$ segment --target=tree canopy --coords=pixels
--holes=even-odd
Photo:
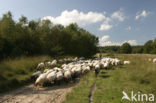
[[[121,53],[123,53],[127,54],[132,52],[132,49],[130,44],[126,42],[127,43],[123,43],[120,50],[121,50]]]
[[[81,28],[75,23],[69,25],[65,27],[62,25],[55,25],[48,20],[34,20],[28,21],[27,17],[26,17],[22,15],[17,22],[13,20],[11,12],[9,11],[8,13],[4,14],[0,20],[0,54],[1,52],[0,59],[1,59],[9,57],[15,57],[25,55],[25,56],[40,55],[44,54],[53,56],[62,55],[71,55],[88,57],[96,53],[97,49],[98,39],[96,36]]]

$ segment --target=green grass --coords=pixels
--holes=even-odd
[[[31,74],[36,71],[36,67],[39,62],[46,60],[50,60],[51,58],[47,56],[39,56],[37,57],[22,57],[14,59],[10,59],[2,61],[0,64],[0,92],[3,92],[11,90],[25,84],[29,82],[31,82],[30,79]]]
[[[92,75],[94,75],[93,72],[92,72],[88,73],[88,74],[83,76],[83,78],[81,78],[80,82],[72,91],[72,93],[71,93],[67,96],[66,101],[62,102],[65,103],[88,103],[89,102],[90,90],[91,87],[95,81],[95,76]]]
[[[122,95],[123,97],[122,91],[124,91],[130,95],[130,92],[133,91],[136,93],[139,91],[144,94],[146,93],[149,94],[153,93],[156,97],[156,64],[153,63],[148,61],[148,58],[152,58],[156,57],[156,55],[136,54],[128,54],[130,55],[122,54],[114,54],[113,57],[117,57],[121,59],[122,61],[125,60],[130,60],[132,64],[128,65],[124,65],[120,66],[114,68],[114,70],[101,70],[100,73],[96,79],[95,80],[94,75],[92,72],[80,81],[79,85],[74,88],[71,94],[68,95],[66,101],[63,103],[88,103],[89,101],[89,96],[91,88],[90,88],[96,80],[96,86],[97,88],[93,97],[93,103],[132,103],[125,100],[121,101]]]

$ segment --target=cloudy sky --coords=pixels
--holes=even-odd
[[[76,22],[79,26],[84,28],[95,35],[99,37],[100,45],[120,45],[125,42],[129,42],[132,45],[140,45],[144,44],[147,40],[150,40],[156,38],[156,0],[0,0],[0,17],[5,13],[10,10],[13,14],[15,20],[19,20],[17,19],[22,15],[26,16],[30,20],[34,19],[36,20],[39,18],[44,19],[48,19],[55,24],[61,24],[65,26],[71,23]]]

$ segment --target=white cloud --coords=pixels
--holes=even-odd
[[[108,40],[109,39],[109,35],[105,35],[99,39],[99,41],[103,41],[101,42]]]
[[[110,37],[109,35],[104,35],[103,37],[99,38],[99,46],[120,46],[124,43],[126,42],[130,44],[131,45],[137,45],[137,41],[135,40],[130,40],[122,42],[115,42],[108,40]]]
[[[60,16],[55,17],[49,16],[43,17],[42,20],[49,19],[52,23],[57,24],[61,24],[65,26],[69,25],[71,23],[78,23],[76,24],[83,26],[81,25],[93,24],[91,23],[96,23],[105,19],[106,18],[104,14],[104,13],[93,12],[91,11],[87,13],[81,12],[75,9],[71,11],[66,10],[62,12]]]
[[[123,22],[125,20],[125,16],[122,10],[120,10],[115,12],[111,15],[112,20],[113,19],[116,19],[120,21],[121,22]]]
[[[137,13],[135,18],[136,20],[145,18],[146,17],[150,14],[150,12],[145,10],[142,11],[138,13]]]
[[[129,40],[122,43],[125,43],[126,42],[130,44],[131,45],[137,45],[137,41],[135,40]]]
[[[100,25],[99,30],[102,31],[110,30],[114,25],[117,25],[113,23],[112,25],[112,21],[114,20],[118,20],[119,22],[123,22],[125,20],[125,16],[122,10],[118,10],[120,11],[117,11],[113,13],[112,14],[110,17],[105,17],[103,24]]]
[[[107,23],[103,23],[102,25],[101,23],[99,30],[102,31],[111,29],[111,28],[114,26]]]
[[[100,46],[119,46],[122,45],[118,42],[106,41],[99,43]]]
[[[130,26],[126,27],[128,28],[124,28],[127,30],[131,30],[133,28]]]

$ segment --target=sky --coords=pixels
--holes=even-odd
[[[17,22],[21,15],[27,16],[28,20],[36,20],[39,18],[43,20],[45,19],[49,19],[53,24],[61,24],[65,26],[69,25],[71,23],[76,23],[81,27],[85,29],[91,33],[99,37],[99,45],[103,46],[114,45],[121,45],[125,42],[127,42],[131,44],[132,45],[143,45],[146,41],[155,39],[156,37],[156,0],[0,0],[0,17],[2,17],[2,15],[8,11],[12,11],[13,17]]]

